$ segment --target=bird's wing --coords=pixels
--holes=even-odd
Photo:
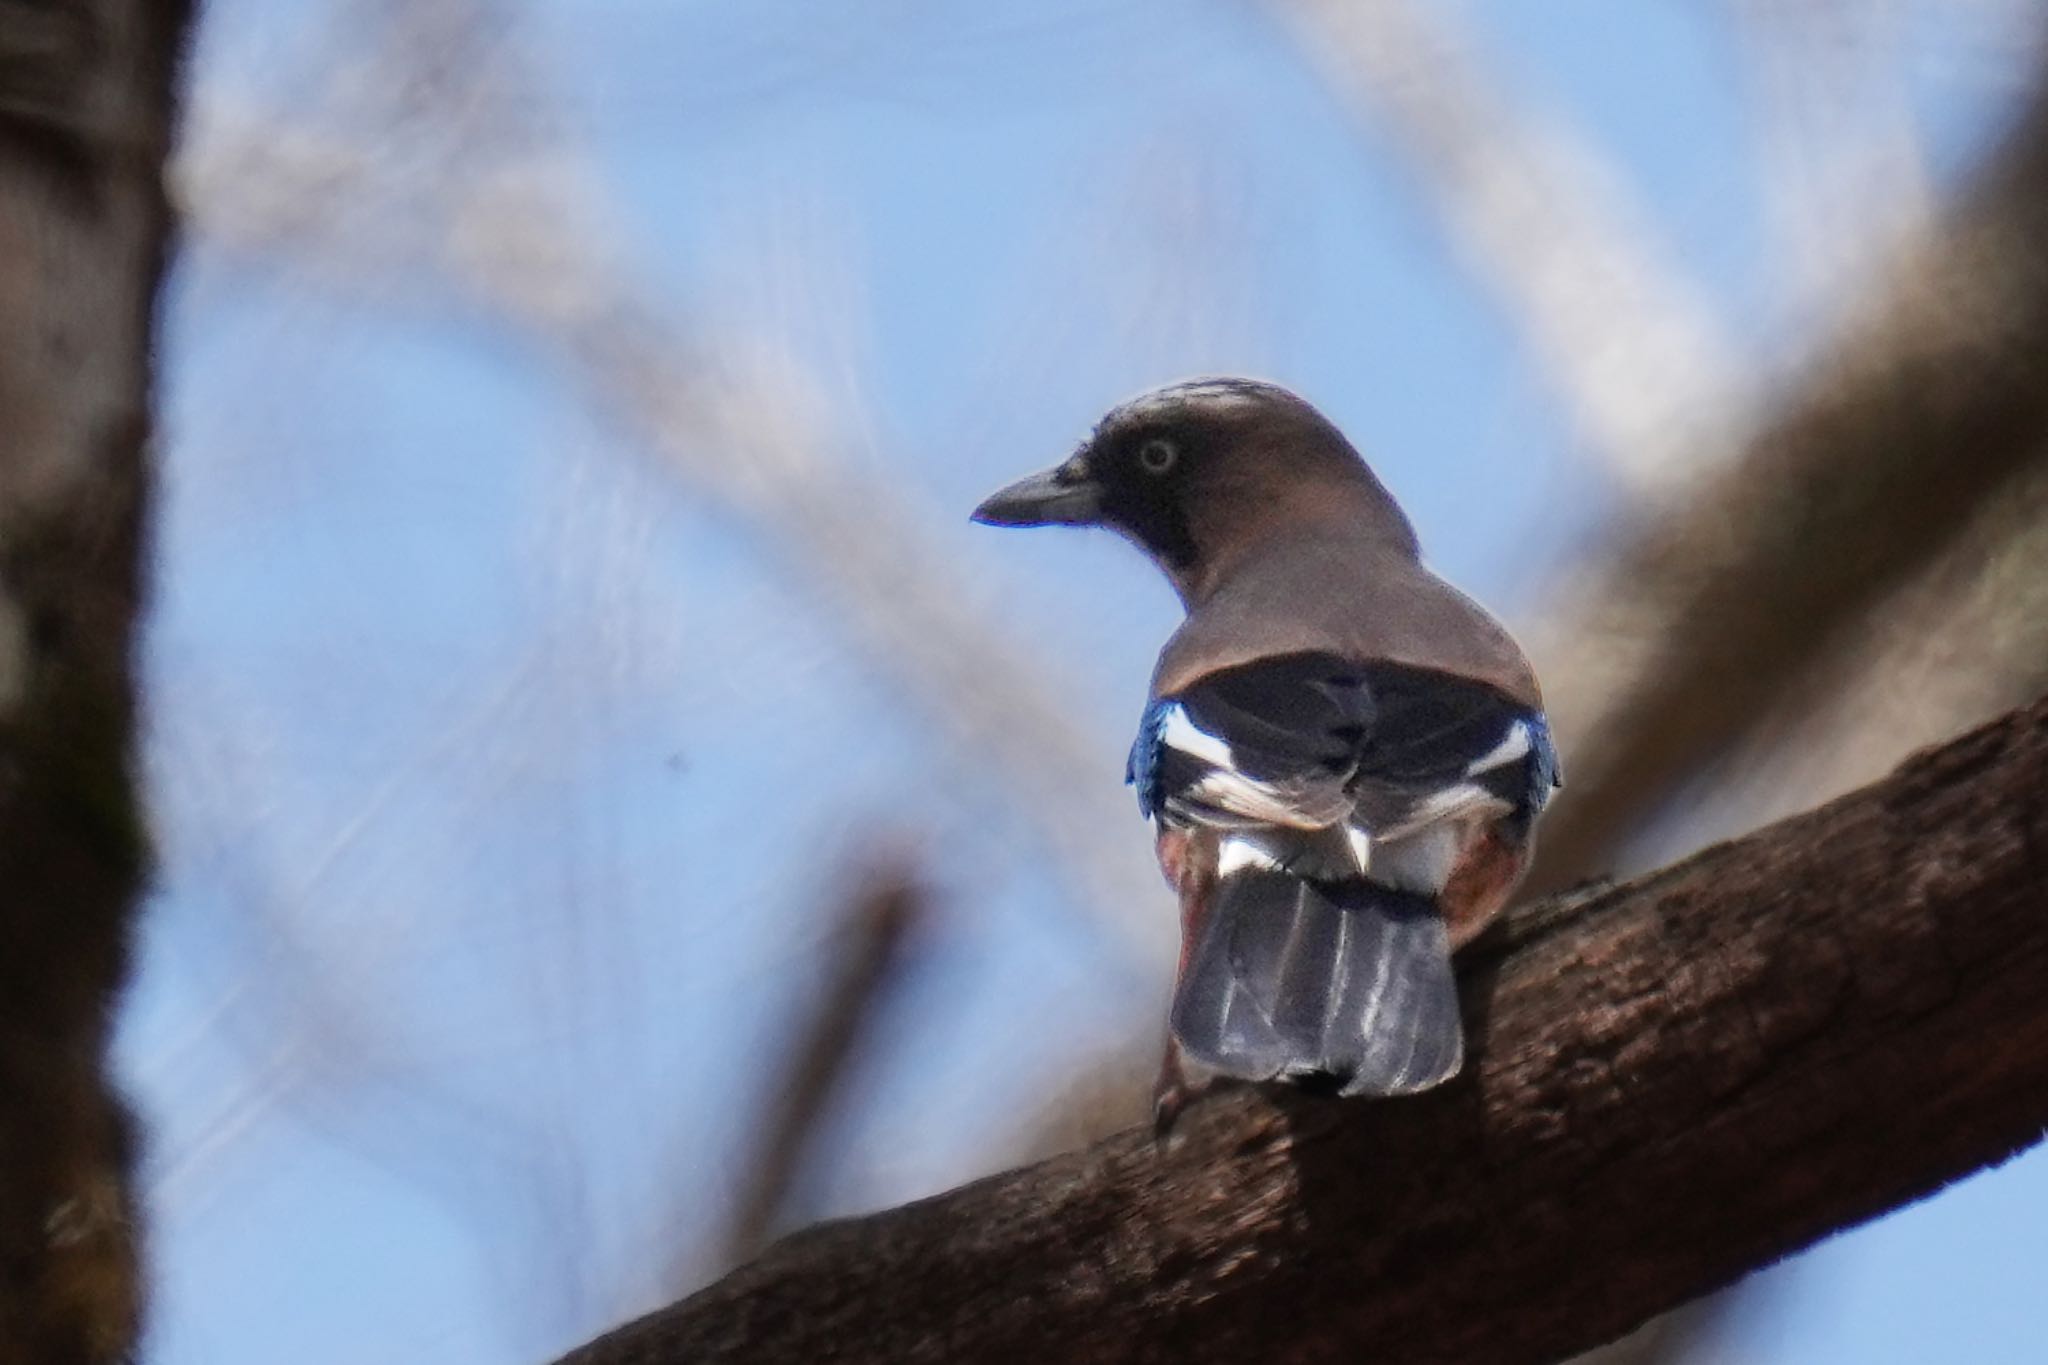
[[[1541,716],[1485,684],[1450,674],[1387,662],[1362,663],[1324,652],[1302,652],[1261,659],[1216,671],[1149,704],[1127,771],[1145,813],[1177,823],[1236,829],[1277,826],[1308,831],[1353,825],[1375,838],[1392,838],[1435,821],[1489,806],[1505,812],[1547,797],[1556,767]]]

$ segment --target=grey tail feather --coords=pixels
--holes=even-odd
[[[1174,997],[1170,1029],[1189,1060],[1218,1073],[1248,1080],[1286,1079],[1331,1085],[1343,1095],[1395,1095],[1427,1089],[1456,1075],[1463,1058],[1462,1024],[1446,926],[1430,899],[1360,879],[1311,882],[1277,870],[1244,869],[1220,878]]]

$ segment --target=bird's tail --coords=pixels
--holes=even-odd
[[[1228,871],[1207,891],[1204,912],[1193,919],[1171,1014],[1171,1030],[1184,1059],[1210,1072],[1248,1080],[1325,1080],[1343,1095],[1393,1095],[1426,1089],[1452,1077],[1461,1066],[1463,1046],[1460,1012],[1445,923],[1430,899],[1356,877],[1314,881],[1265,866]]]

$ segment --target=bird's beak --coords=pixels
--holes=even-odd
[[[1102,487],[1090,478],[1084,462],[1075,458],[1051,470],[1035,474],[1003,488],[983,501],[972,514],[973,521],[993,526],[1035,526],[1055,524],[1090,525],[1099,521],[1102,511]]]

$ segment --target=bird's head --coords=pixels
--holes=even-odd
[[[1238,378],[1206,378],[1176,383],[1146,392],[1112,409],[1068,461],[999,490],[974,510],[974,520],[997,526],[1098,525],[1117,531],[1146,550],[1190,601],[1239,555],[1277,538],[1325,527],[1382,539],[1390,549],[1412,558],[1416,551],[1413,530],[1393,500],[1344,436],[1307,402],[1278,385]]]

